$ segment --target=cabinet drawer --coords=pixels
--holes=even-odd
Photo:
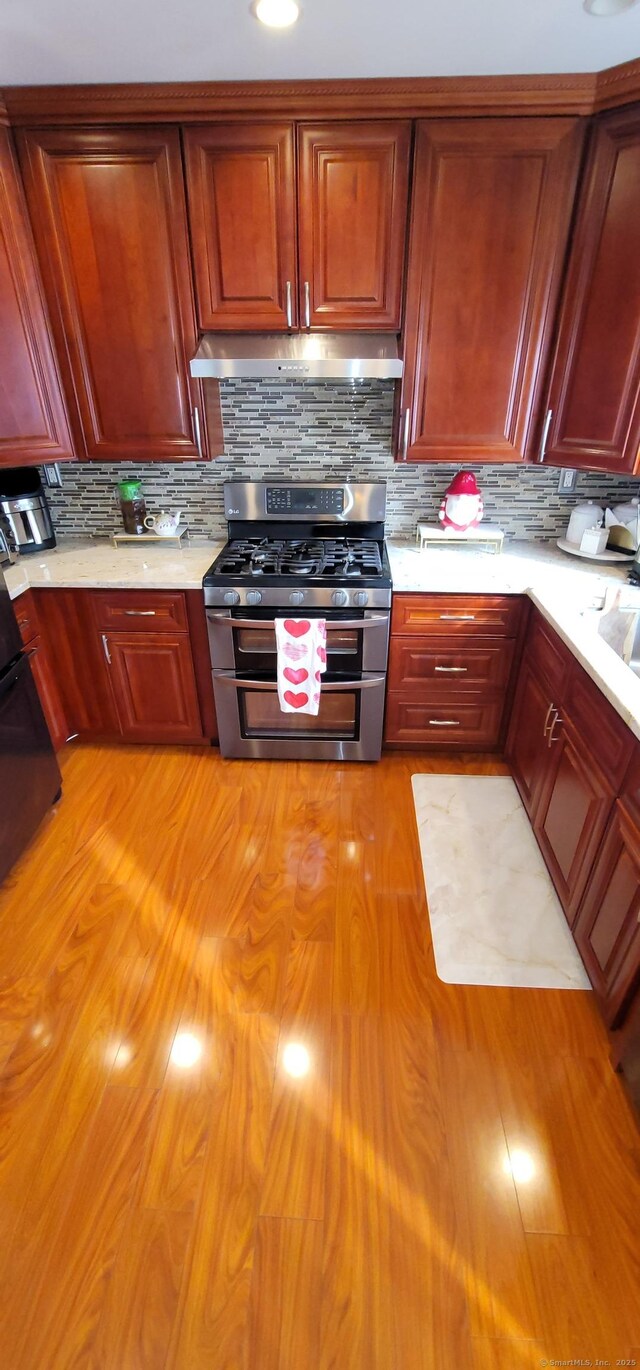
[[[39,628],[34,597],[31,591],[27,590],[14,602],[14,610],[23,645],[28,646],[38,634]]]
[[[391,628],[392,634],[428,636],[454,633],[458,637],[493,635],[504,637],[516,636],[522,609],[521,597],[504,596],[447,595],[394,595]]]
[[[527,639],[526,659],[536,670],[555,705],[559,707],[564,694],[570,668],[574,662],[574,658],[559,637],[537,611],[532,618]]]
[[[472,690],[487,686],[504,688],[509,678],[516,643],[510,639],[495,643],[472,644],[466,641],[461,644],[454,640],[434,637],[425,642],[403,637],[396,637],[391,639],[389,665],[389,689],[406,689],[428,683],[430,698],[448,696],[453,691]]]
[[[445,702],[428,702],[397,692],[391,692],[387,699],[385,742],[393,745],[416,746],[449,750],[492,750],[498,748],[504,705],[503,696],[489,697],[485,694],[474,697],[467,695],[453,695]]]
[[[127,632],[148,631],[156,633],[164,631],[188,631],[188,625],[184,595],[179,592],[135,591],[95,591],[93,595],[94,611],[98,627],[104,631],[122,630]]]

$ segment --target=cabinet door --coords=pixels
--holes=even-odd
[[[419,124],[410,240],[405,333],[401,459],[455,463],[518,461],[529,455],[537,438],[540,400],[577,176],[583,129],[572,119],[534,118],[457,120]]]
[[[534,821],[534,830],[548,868],[569,923],[573,923],[593,862],[604,833],[614,800],[614,794],[581,743],[579,735],[570,731],[567,724],[557,720],[550,735],[548,751],[550,756],[549,769],[545,773],[544,789]]]
[[[637,108],[600,119],[591,150],[572,248],[562,308],[548,404],[552,414],[545,453],[548,464],[635,473],[639,468],[640,422],[640,112]]]
[[[534,815],[549,759],[547,744],[547,729],[552,707],[549,691],[532,667],[529,658],[525,655],[520,670],[506,746],[506,756],[526,810],[531,819]]]
[[[234,330],[283,330],[297,323],[296,228],[293,125],[266,125],[250,123],[189,128],[184,133],[189,207],[199,324],[203,329]]]
[[[50,588],[33,591],[39,630],[54,677],[68,729],[67,735],[84,737],[117,736],[119,732],[102,644],[96,632],[92,612],[92,592],[87,590]]]
[[[59,694],[52,660],[46,643],[38,636],[31,644],[27,652],[33,676],[54,748],[58,750],[66,741],[69,735],[66,717]]]
[[[28,131],[20,136],[19,147],[50,312],[80,454],[94,460],[170,460],[199,457],[198,436],[205,441],[204,424],[191,411],[199,402],[199,386],[189,377],[189,359],[195,352],[196,336],[179,134],[174,128]]]
[[[300,318],[303,327],[397,331],[400,327],[408,197],[408,179],[411,126],[408,121],[301,126],[298,131],[299,179],[298,197],[300,285]]]
[[[196,741],[202,738],[202,727],[189,636],[172,633],[119,633],[104,635],[105,652],[108,656],[111,684],[122,736],[133,741],[166,742]]]
[[[0,128],[0,350],[0,465],[12,466],[55,461],[74,457],[56,361],[53,354],[33,243],[8,130]]]
[[[640,979],[640,835],[635,825],[625,814],[622,806],[617,804],[610,821],[605,838],[593,869],[574,929],[574,937],[593,987],[602,1001],[608,1026],[615,1027],[635,985]]]

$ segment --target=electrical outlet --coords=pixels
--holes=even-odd
[[[578,471],[574,469],[561,469],[557,488],[559,495],[569,495],[575,492],[577,481]]]
[[[62,486],[61,472],[57,463],[49,463],[43,465],[43,471],[46,485],[51,488]]]

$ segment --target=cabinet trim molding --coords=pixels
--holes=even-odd
[[[45,119],[50,126],[72,124],[181,121],[192,123],[232,117],[242,120],[270,117],[351,119],[361,117],[487,115],[504,113],[521,114],[590,114],[640,100],[640,59],[634,59],[596,73],[276,81],[244,81],[17,86],[0,91],[0,120],[20,126],[38,125]]]

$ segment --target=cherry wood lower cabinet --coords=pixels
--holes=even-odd
[[[569,924],[573,923],[620,784],[629,761],[631,734],[542,616],[534,611],[518,678],[505,753]]]
[[[68,724],[57,683],[55,666],[49,644],[43,633],[33,592],[27,591],[15,601],[14,608],[19,629],[30,663],[31,670],[54,747],[58,750],[68,738]]]
[[[593,986],[599,998],[607,1024],[612,1028],[617,1027],[633,993],[640,982],[640,830],[625,809],[624,801],[618,801],[614,807],[604,839],[595,862],[573,931],[574,937]]]
[[[121,736],[126,740],[144,742],[187,742],[197,740],[203,735],[190,642],[188,636],[174,633],[128,633],[117,632],[104,636],[104,648]]]
[[[37,591],[38,616],[45,629],[69,735],[147,743],[201,743],[217,736],[204,608],[201,592],[56,590]]]
[[[571,726],[568,720],[556,718],[548,734],[548,745],[541,798],[534,818],[534,830],[570,926],[574,920],[591,868],[601,842],[614,801],[615,793],[594,761],[589,745]]]
[[[386,746],[485,751],[498,749],[503,737],[506,713],[525,605],[520,597],[500,596],[401,594],[393,597],[385,735]]]

